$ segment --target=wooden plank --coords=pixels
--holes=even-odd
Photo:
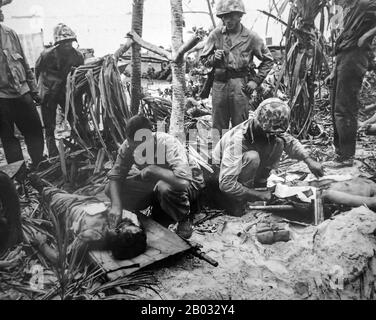
[[[136,264],[139,264],[139,267],[121,270],[108,274],[108,279],[113,280],[128,275],[156,262],[190,249],[190,247],[187,243],[174,233],[163,227],[153,220],[141,214],[137,216],[145,229],[147,236],[147,250],[141,255],[129,260],[118,261],[113,259],[110,252],[104,251],[94,251],[90,253],[92,260],[101,267],[104,271],[108,272]]]
[[[314,220],[316,226],[317,226],[324,222],[324,210],[323,203],[321,195],[321,191],[317,190],[316,189],[316,193],[314,203]]]

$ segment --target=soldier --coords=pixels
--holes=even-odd
[[[152,126],[149,120],[143,116],[138,115],[130,119],[127,124],[126,131],[127,139],[120,148],[116,162],[109,175],[110,182],[106,189],[106,194],[110,197],[112,204],[110,215],[115,222],[121,215],[122,209],[133,211],[148,209],[149,205],[153,207],[153,213],[159,212],[155,208],[160,207],[164,215],[156,217],[154,213],[152,218],[164,219],[168,216],[176,227],[176,233],[180,236],[187,239],[191,237],[193,231],[191,220],[192,210],[197,209],[196,205],[200,192],[204,186],[203,174],[199,166],[194,159],[190,157],[185,148],[177,139],[170,135],[162,132],[152,133]]]
[[[54,132],[56,125],[56,112],[58,103],[63,108],[65,108],[66,84],[67,76],[73,67],[77,67],[84,64],[84,58],[82,54],[72,46],[73,41],[77,41],[76,35],[69,27],[61,23],[54,28],[54,35],[55,45],[45,50],[36,62],[36,74],[38,81],[39,92],[42,99],[42,112],[45,128],[47,149],[50,157],[55,157],[58,153],[56,145]]]
[[[40,102],[35,80],[34,75],[29,65],[25,55],[18,36],[16,32],[1,23],[0,26],[0,135],[4,150],[6,159],[8,163],[13,163],[24,159],[21,147],[19,140],[15,137],[14,128],[15,123],[24,137],[27,148],[32,161],[32,168],[36,168],[43,159],[44,140],[41,122],[34,102]],[[11,1],[0,1],[0,22],[3,22],[3,15],[1,11],[1,6]]]
[[[331,98],[334,130],[334,144],[336,155],[333,167],[348,166],[352,166],[356,150],[357,123],[359,106],[359,95],[361,90],[364,77],[370,65],[371,50],[371,45],[376,33],[376,0],[337,0],[336,3],[343,6],[345,10],[344,23],[344,28],[337,40],[335,48],[336,60],[336,64],[329,78],[333,80],[333,90]]]
[[[242,0],[219,0],[217,7],[217,16],[223,21],[223,26],[218,27],[210,33],[201,56],[201,60],[206,67],[211,68],[215,68],[214,73],[214,81],[212,90],[213,120],[213,128],[218,129],[221,136],[223,129],[228,129],[230,120],[233,127],[243,122],[248,118],[249,108],[249,97],[254,90],[260,85],[273,67],[273,57],[262,39],[255,33],[250,31],[241,24],[242,17],[245,12],[245,8]],[[253,59],[255,56],[262,62],[258,69],[258,75],[254,70]]]
[[[291,158],[303,161],[307,164],[312,173],[318,176],[324,176],[323,167],[309,156],[299,141],[286,132],[289,126],[290,116],[290,107],[278,98],[272,98],[264,101],[249,119],[226,133],[216,147],[213,153],[213,159],[219,167],[215,168],[217,173],[222,200],[226,205],[230,215],[243,215],[242,206],[248,201],[255,201],[259,200],[268,201],[272,197],[269,191],[258,191],[254,188],[265,188],[271,171],[277,167],[284,150]]]

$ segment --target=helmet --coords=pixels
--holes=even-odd
[[[0,0],[0,7],[7,5],[13,2],[11,1],[13,0]]]
[[[271,98],[262,102],[259,106],[255,112],[255,118],[264,132],[269,133],[282,133],[286,132],[289,126],[291,112],[289,107],[286,103],[281,100],[277,98]]]
[[[233,12],[239,12],[245,14],[245,8],[244,4],[242,0],[219,0],[216,9],[216,13],[217,17],[221,17],[223,15]]]
[[[71,28],[70,28],[66,25],[62,23],[59,23],[54,29],[54,37],[55,45],[63,41],[69,40],[73,41],[77,41],[77,39],[76,35]]]

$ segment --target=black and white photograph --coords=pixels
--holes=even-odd
[[[376,0],[0,0],[0,301],[123,301],[131,303],[125,312],[136,319],[150,317],[154,319],[213,316],[238,319],[241,310],[253,309],[235,302],[264,301],[301,301],[376,300]]]

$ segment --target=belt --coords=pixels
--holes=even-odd
[[[225,82],[226,82],[231,79],[242,78],[244,78],[248,76],[248,70],[243,70],[223,69],[216,69],[214,78],[216,81]]]

